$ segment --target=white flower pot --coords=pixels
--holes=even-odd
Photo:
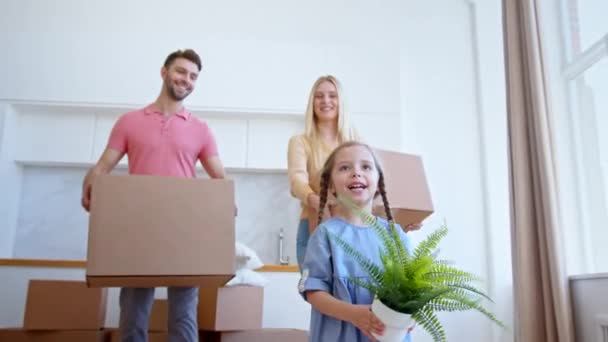
[[[384,323],[385,327],[383,335],[379,335],[373,334],[378,341],[387,342],[403,342],[404,339],[407,333],[407,329],[412,325],[413,321],[411,315],[398,312],[386,306],[379,300],[375,298],[372,304],[372,310],[377,317]]]

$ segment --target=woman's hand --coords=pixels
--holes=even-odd
[[[313,193],[310,193],[307,197],[307,203],[308,207],[312,209],[316,212],[320,211],[319,210],[320,202],[320,198],[317,194]]]
[[[422,224],[418,223],[412,223],[403,227],[403,231],[407,233],[407,232],[419,230],[422,226]]]
[[[319,212],[320,202],[320,198],[317,194],[312,193],[308,195],[307,200],[308,207],[315,213],[315,217],[317,217]],[[323,220],[327,220],[331,217],[330,206],[329,200],[324,207],[323,216]]]
[[[349,322],[356,326],[364,335],[373,341],[377,341],[372,334],[373,333],[379,335],[383,334],[385,327],[384,325],[371,310],[370,305],[353,305],[350,314]]]

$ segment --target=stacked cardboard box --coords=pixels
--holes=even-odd
[[[210,332],[202,331],[200,337],[200,342],[308,342],[308,332],[303,330],[293,329],[278,329],[267,328],[263,329],[259,329],[240,331]]]
[[[148,334],[148,342],[167,342],[168,340],[168,333],[166,332],[149,331]],[[106,340],[108,342],[120,342],[120,332],[117,330],[110,330],[109,335]]]
[[[23,341],[32,342],[105,342],[106,332],[102,330],[104,325],[107,306],[107,290],[98,288],[88,288],[85,282],[65,280],[34,280],[29,281],[25,308],[23,328],[7,329],[0,330],[0,341],[19,342]]]

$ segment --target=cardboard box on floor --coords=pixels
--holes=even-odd
[[[383,168],[385,181],[385,187],[391,211],[396,222],[404,227],[410,224],[420,223],[434,212],[432,200],[421,157],[416,155],[378,149],[374,150]],[[385,217],[385,210],[381,196],[378,196],[374,202],[374,214]]]
[[[291,329],[272,329],[267,328],[261,329],[240,331],[220,332],[200,332],[200,342],[308,342],[308,332],[303,330]]]
[[[168,340],[168,333],[166,332],[150,332],[149,330],[148,335],[148,342],[167,342]],[[120,342],[120,333],[117,329],[113,329],[107,331],[108,336],[106,340],[106,342]]]
[[[47,331],[28,331],[16,328],[14,329],[0,329],[0,341],[3,342],[107,342],[107,332],[100,330],[92,331],[81,330]]]
[[[235,206],[234,185],[231,180],[205,179],[191,179],[172,177],[129,175],[103,175],[98,177],[93,185],[90,214],[86,279],[90,287],[114,287],[203,286],[218,287],[223,285],[235,275]]]
[[[104,326],[107,306],[107,289],[95,288],[88,288],[84,281],[57,280],[39,280],[33,279],[29,281],[24,316],[24,329],[31,330],[99,330]]]
[[[168,300],[164,299],[155,299],[152,306],[151,312],[149,318],[148,330],[152,332],[168,332]]]
[[[237,330],[258,329],[262,328],[264,288],[256,286],[227,286],[229,287],[214,288],[204,287],[199,289],[198,318],[198,322],[199,330],[214,331],[226,331]]]

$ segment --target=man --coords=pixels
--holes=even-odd
[[[111,172],[124,155],[128,154],[129,174],[187,177],[196,177],[195,165],[199,159],[210,178],[225,178],[225,173],[212,132],[206,124],[195,117],[184,108],[182,102],[194,89],[201,67],[201,60],[194,50],[176,50],[167,57],[161,70],[162,88],[156,101],[144,108],[123,114],[114,125],[106,148],[96,165],[89,170],[83,182],[82,205],[88,212],[90,206],[91,188],[96,176]],[[122,342],[147,342],[148,320],[154,296],[154,288],[120,288],[120,329]],[[170,287],[168,291],[169,311],[169,342],[183,341],[193,342],[198,341],[197,311],[198,289]]]

